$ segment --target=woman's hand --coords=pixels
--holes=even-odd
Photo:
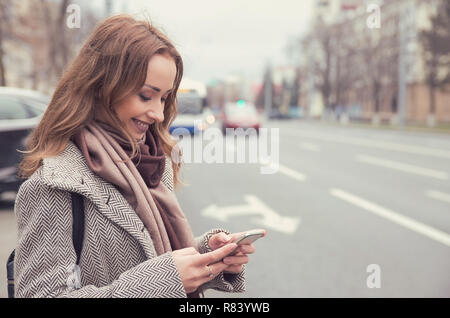
[[[225,269],[230,266],[222,262],[222,259],[234,250],[238,246],[233,243],[214,250],[214,251],[204,254],[200,254],[195,248],[191,247],[173,251],[172,254],[174,261],[176,265],[186,292],[189,293],[196,291],[198,287],[214,278]]]
[[[225,257],[222,261],[229,266],[223,272],[237,274],[243,271],[243,265],[248,263],[249,258],[246,254],[251,254],[255,252],[255,247],[251,244],[244,245],[240,245],[237,249],[234,255]],[[245,232],[235,233],[228,235],[223,232],[215,234],[211,237],[208,244],[213,251],[218,249],[228,244],[233,242]]]

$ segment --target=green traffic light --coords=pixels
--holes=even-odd
[[[245,107],[245,101],[244,100],[241,100],[237,101],[238,108],[239,107]]]

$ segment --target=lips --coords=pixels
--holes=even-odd
[[[149,124],[134,118],[132,118],[134,125],[139,132],[141,133],[145,133],[148,129],[149,128]]]

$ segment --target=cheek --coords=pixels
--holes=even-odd
[[[127,122],[133,117],[134,117],[138,114],[139,108],[139,103],[132,99],[129,99],[123,103],[116,108],[116,112],[120,120],[126,123]]]

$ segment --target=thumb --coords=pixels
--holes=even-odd
[[[232,237],[232,236],[225,234],[227,233],[221,232],[220,235],[220,239],[221,243],[226,243],[230,242],[230,241]]]
[[[220,261],[225,257],[232,253],[237,247],[238,246],[234,243],[230,243],[209,253],[202,254],[199,256],[199,260],[204,264],[207,265],[213,263],[219,262]]]
[[[230,242],[231,238],[232,237],[223,232],[219,232],[221,233],[216,234],[211,237],[209,242],[209,246],[214,250],[224,245],[229,242]]]

